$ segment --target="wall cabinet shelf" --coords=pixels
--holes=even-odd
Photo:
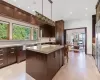
[[[42,30],[42,37],[55,37],[55,27],[47,25],[44,25],[40,27],[40,30]]]

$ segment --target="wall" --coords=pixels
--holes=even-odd
[[[91,19],[83,20],[73,20],[65,21],[65,25],[64,29],[69,29],[76,28],[87,27],[87,54],[92,54],[92,17]]]

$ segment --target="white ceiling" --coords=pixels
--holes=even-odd
[[[66,20],[79,19],[87,19],[92,18],[90,17],[94,14],[96,14],[96,12],[95,7],[98,0],[51,0],[54,2],[53,5],[53,20],[58,20],[62,19]],[[37,11],[41,13],[42,13],[42,0],[3,0],[10,3],[27,11],[31,13],[33,13],[32,9],[33,10]],[[51,11],[46,9],[48,7],[44,7],[45,14],[43,14],[47,16],[50,17],[50,15],[48,16],[48,14],[51,13],[47,11]],[[48,6],[48,4],[49,3],[45,2],[45,6]],[[29,6],[30,8],[27,7]],[[87,7],[87,11],[86,9]],[[47,15],[46,14],[47,12]]]

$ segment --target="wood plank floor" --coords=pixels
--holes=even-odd
[[[76,53],[70,52],[69,55],[69,60],[68,64],[65,64],[57,74],[54,78],[53,80],[100,80],[100,74],[97,69],[95,63],[95,62],[92,56],[88,55],[84,55],[86,54],[81,52],[82,53]]]
[[[67,64],[65,60],[65,64],[59,71],[53,79],[54,80],[100,80],[100,75],[95,65],[95,62],[92,56],[86,55],[85,54],[81,52],[82,53],[76,53],[70,52],[69,55],[69,61]],[[19,64],[15,64],[5,68],[1,69],[0,70],[0,80],[34,80],[34,79],[30,77],[30,76],[25,73],[26,72],[25,67],[25,62],[23,62]]]

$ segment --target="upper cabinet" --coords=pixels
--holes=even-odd
[[[53,26],[48,25],[44,25],[40,27],[40,30],[42,30],[42,37],[55,37],[55,27]]]
[[[100,19],[100,1],[98,1],[96,8],[96,21],[98,22]]]
[[[0,14],[11,17],[13,17],[13,8],[11,7],[9,7],[3,4],[0,4]]]
[[[51,19],[51,3],[47,0],[43,0],[43,15]]]
[[[28,15],[23,11],[19,9],[15,8],[14,11],[14,18],[24,21],[27,21],[28,17]]]

